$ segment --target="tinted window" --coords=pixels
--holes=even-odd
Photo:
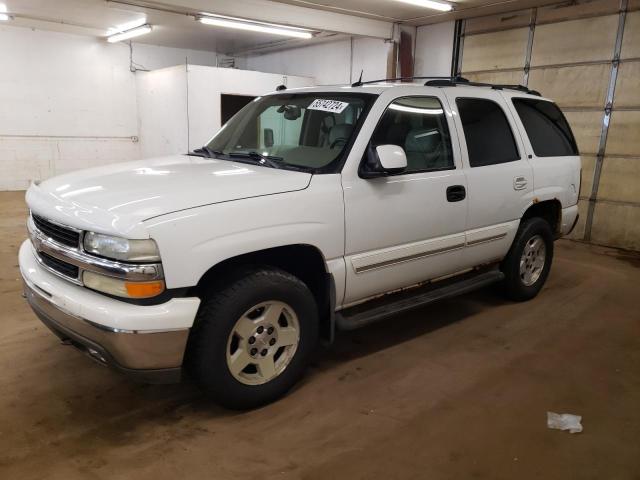
[[[454,169],[450,137],[445,115],[441,104],[437,98],[429,97],[404,97],[396,100],[388,106],[372,136],[372,143],[374,147],[387,144],[398,145],[404,149],[407,157],[407,168],[404,173],[435,170]]]
[[[513,103],[520,117],[531,143],[536,156],[541,157],[578,155],[576,143],[568,123],[559,108],[552,102],[532,99],[514,98]]]
[[[496,103],[490,100],[458,98],[456,102],[463,127],[471,167],[483,166],[508,162],[520,159],[512,131],[502,108]]]

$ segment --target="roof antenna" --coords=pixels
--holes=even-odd
[[[357,82],[354,83],[350,86],[355,87],[359,87],[363,85],[362,79],[363,75],[363,70],[361,70],[360,76]]]
[[[276,91],[282,91],[287,89],[286,85],[282,84],[276,87]]]

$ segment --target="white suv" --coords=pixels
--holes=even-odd
[[[356,328],[413,308],[498,281],[512,300],[527,300],[539,293],[550,271],[554,239],[570,232],[576,222],[581,162],[570,127],[557,105],[522,87],[478,84],[458,78],[429,80],[425,83],[376,83],[279,91],[257,98],[231,119],[205,147],[184,155],[112,165],[64,175],[30,187],[26,197],[31,213],[28,222],[30,237],[21,247],[19,257],[27,299],[40,319],[65,341],[84,350],[97,360],[150,383],[176,381],[187,370],[213,399],[232,408],[247,408],[273,401],[292,387],[301,376],[320,337],[331,342],[335,330]]]

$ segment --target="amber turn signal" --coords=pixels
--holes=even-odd
[[[132,298],[147,298],[156,296],[160,294],[164,291],[165,286],[164,281],[153,281],[151,282],[125,282],[125,286],[128,296]]]

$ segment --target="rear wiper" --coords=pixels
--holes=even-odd
[[[223,153],[219,151],[213,150],[207,146],[205,144],[205,146],[193,150],[193,153],[198,154],[205,154],[206,157],[211,158],[216,158],[221,155],[223,155]]]
[[[272,168],[281,168],[284,160],[282,157],[263,155],[258,152],[254,151],[250,151],[248,152],[232,152],[228,154],[229,157],[244,158],[255,160],[259,164],[268,166]]]

